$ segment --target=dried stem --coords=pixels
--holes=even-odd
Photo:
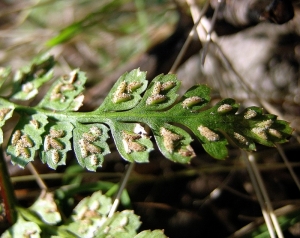
[[[39,174],[35,168],[32,163],[28,163],[27,168],[28,166],[28,168],[35,178],[35,179],[41,190],[42,190],[46,192],[48,189],[47,185],[45,183],[42,178],[41,178]]]
[[[300,191],[300,184],[299,180],[292,167],[290,162],[288,160],[286,154],[285,154],[283,149],[281,145],[277,144],[276,143],[276,147],[284,162],[290,173],[298,188]]]
[[[248,155],[244,152],[242,152],[242,157],[244,160],[246,164],[249,175],[254,189],[259,203],[261,208],[262,213],[271,238],[276,238],[274,228],[271,219],[270,214],[268,213],[266,205],[262,195],[261,192],[259,185],[257,181],[257,178],[253,170],[253,168],[251,164],[251,162]]]
[[[119,188],[116,196],[114,200],[114,202],[108,215],[108,217],[112,217],[116,210],[120,202],[120,199],[123,191],[126,186],[131,173],[134,167],[134,162],[130,163],[129,163],[122,179],[121,179]]]

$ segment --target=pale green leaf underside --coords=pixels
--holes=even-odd
[[[135,237],[140,238],[145,237],[162,238],[166,237],[161,230],[147,231],[136,234],[141,224],[139,216],[135,214],[132,210],[124,210],[119,212],[115,212],[111,217],[107,217],[112,207],[112,199],[102,194],[102,191],[97,191],[90,196],[86,197],[80,201],[74,209],[71,215],[64,224],[60,225],[61,219],[54,201],[54,195],[48,192],[44,194],[28,209],[18,208],[19,216],[17,221],[12,227],[2,234],[1,238],[26,237],[57,237],[80,238],[88,238],[92,237],[103,238],[107,237],[124,238],[131,238]]]
[[[2,127],[8,119],[12,117],[14,109],[14,105],[9,103],[6,105],[1,105],[0,103],[0,144],[4,143],[3,142],[3,134]]]
[[[145,230],[147,231],[143,231],[138,234],[135,236],[133,237],[136,238],[165,238],[168,237],[164,235],[163,231],[159,230],[155,230],[151,231],[149,230]]]
[[[32,238],[38,238],[40,237],[41,229],[36,223],[30,221],[26,221],[21,217],[19,217],[16,223],[10,228],[4,232],[1,236],[1,238],[7,238],[22,237],[26,237],[26,234],[28,237],[28,233]]]
[[[66,230],[77,237],[85,238],[86,237],[132,237],[136,235],[136,231],[139,227],[141,223],[138,216],[133,213],[133,211],[125,210],[120,212],[116,212],[111,218],[107,216],[111,208],[112,204],[111,198],[109,198],[104,195],[99,191],[94,193],[91,197],[87,197],[80,201],[80,203],[75,207],[71,223],[67,226],[61,228]]]
[[[1,88],[2,86],[7,80],[9,77],[11,73],[11,68],[9,67],[0,67],[0,90]],[[2,91],[1,89],[0,91],[1,93]],[[8,89],[4,90],[7,91],[7,90]]]
[[[48,124],[47,116],[40,114],[34,114],[30,116],[23,115],[16,126],[13,132],[8,145],[7,152],[11,155],[11,159],[14,164],[18,164],[20,167],[24,167],[27,163],[34,160],[36,154],[39,150],[43,143],[42,138],[42,134],[45,132],[44,127]]]
[[[111,131],[116,144],[117,149],[123,158],[131,162],[135,161],[140,163],[149,161],[149,152],[153,150],[153,145],[144,127],[139,124],[135,123],[126,123],[114,122],[111,126]]]
[[[61,216],[58,210],[58,208],[56,204],[54,199],[54,195],[52,193],[46,192],[48,193],[42,193],[42,194],[34,203],[29,209],[37,214],[44,223],[51,225],[55,225],[61,222]]]
[[[108,133],[108,128],[103,124],[91,124],[85,125],[78,123],[73,131],[73,144],[75,153],[78,161],[81,166],[86,168],[91,171],[96,171],[97,167],[101,167],[103,161],[106,154],[110,153],[109,147],[106,141],[109,138]]]
[[[84,89],[84,85],[86,81],[86,77],[84,73],[78,70],[73,70],[70,74],[62,77],[55,82],[48,91],[45,96],[39,104],[38,107],[50,110],[63,111],[77,111],[82,104],[83,98],[81,94]]]
[[[63,122],[49,123],[47,126],[47,133],[44,138],[43,147],[41,151],[41,159],[43,163],[47,163],[50,168],[56,169],[60,165],[66,165],[66,153],[71,150],[71,144],[70,140],[72,137],[72,131],[74,127],[70,122],[65,121]]]

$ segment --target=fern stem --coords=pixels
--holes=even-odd
[[[2,148],[0,148],[0,193],[4,205],[5,215],[7,219],[7,221],[11,224],[15,223],[17,219],[17,216],[15,208],[16,203],[16,199],[14,194],[14,190],[8,173],[6,164],[5,160],[3,156]]]
[[[113,120],[117,120],[121,122],[139,122],[144,123],[151,124],[151,120],[156,118],[160,120],[161,123],[162,121],[169,122],[177,122],[183,118],[186,118],[186,115],[178,115],[174,114],[174,118],[166,112],[160,111],[152,111],[151,115],[147,114],[141,114],[140,111],[135,112],[134,110],[128,111],[112,111],[104,112],[106,111],[77,112],[67,112],[53,111],[47,110],[37,107],[32,107],[20,105],[12,103],[5,99],[0,98],[0,105],[8,106],[16,108],[14,110],[20,114],[32,115],[37,114],[42,114],[54,120],[67,121],[73,123],[79,122],[80,123],[105,123],[109,124]],[[199,113],[210,113],[210,110],[205,111],[189,115],[189,119],[194,118],[199,118]],[[212,115],[209,120],[212,121]]]

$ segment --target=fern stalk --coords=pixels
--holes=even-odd
[[[8,222],[11,224],[15,223],[17,218],[17,214],[15,209],[16,203],[16,199],[14,193],[14,191],[7,168],[6,163],[3,156],[2,149],[0,151],[0,191],[4,209],[5,214],[4,214]]]

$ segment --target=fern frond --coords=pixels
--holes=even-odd
[[[12,157],[12,161],[22,167],[34,159],[38,151],[42,161],[54,169],[59,165],[65,165],[66,153],[72,149],[70,141],[73,137],[73,149],[80,165],[94,171],[101,166],[105,155],[110,153],[107,142],[109,129],[120,155],[126,160],[132,162],[148,162],[150,153],[153,149],[152,135],[154,137],[159,149],[165,157],[175,162],[188,163],[196,154],[191,146],[192,138],[186,129],[190,130],[198,139],[208,154],[217,159],[225,159],[228,155],[228,138],[240,148],[251,151],[256,150],[255,142],[271,147],[276,143],[284,143],[292,131],[288,123],[271,114],[264,114],[262,109],[257,107],[250,107],[237,114],[239,106],[233,99],[225,99],[209,108],[210,96],[210,89],[204,85],[197,85],[189,89],[179,100],[177,92],[180,86],[180,81],[172,74],[158,76],[148,85],[145,72],[136,69],[121,76],[97,110],[90,112],[76,112],[82,104],[84,85],[86,78],[85,74],[78,70],[72,71],[69,76],[64,76],[56,80],[48,92],[38,105],[33,107],[28,107],[16,104],[4,99],[0,100],[0,111],[2,116],[1,125],[15,112],[22,116],[12,134],[7,151]],[[45,64],[46,70],[50,64]],[[149,133],[148,126],[153,134]],[[11,98],[16,98],[14,93]]]

